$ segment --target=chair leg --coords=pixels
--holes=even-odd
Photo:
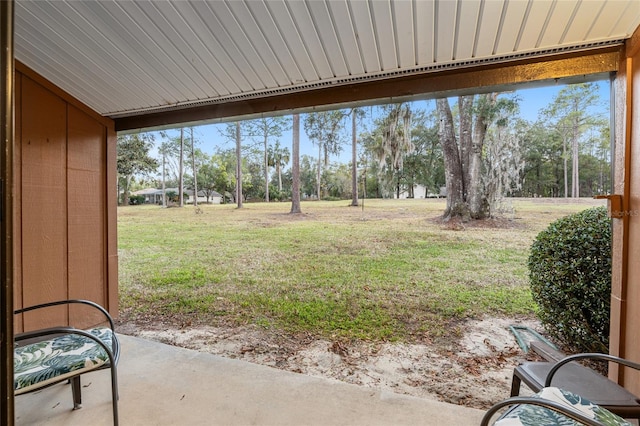
[[[514,372],[512,379],[510,397],[518,396],[520,391],[521,383],[521,379]]]
[[[110,368],[111,372],[112,399],[113,425],[115,426],[119,426],[118,405],[119,395],[117,377],[117,368],[113,363]]]
[[[74,405],[73,410],[81,408],[82,401],[81,400],[81,381],[80,376],[77,376],[70,379],[72,389],[72,393]]]

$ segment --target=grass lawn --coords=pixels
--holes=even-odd
[[[512,200],[513,211],[507,219],[454,230],[436,220],[444,211],[445,200],[364,200],[364,207],[348,207],[349,201],[302,202],[302,215],[289,215],[290,203],[247,203],[241,210],[232,205],[203,205],[201,214],[196,214],[193,207],[163,209],[157,206],[120,207],[118,211],[119,266],[121,319],[216,325],[255,324],[292,333],[305,332],[319,337],[403,341],[443,336],[458,320],[486,316],[533,316],[535,307],[529,291],[526,264],[530,246],[535,236],[554,219],[604,202],[591,200]]]

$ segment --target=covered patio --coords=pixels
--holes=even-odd
[[[121,424],[132,425],[376,425],[479,425],[484,411],[450,404],[366,388],[326,379],[303,375],[127,336],[122,336],[122,356],[119,365],[120,401],[119,405]],[[69,385],[61,384],[39,392],[16,397],[16,424],[24,426],[42,424],[54,426],[85,425],[112,425],[109,377],[108,371],[99,371],[83,377],[83,408],[73,411]]]
[[[0,262],[0,303],[2,310],[0,352],[0,424],[111,424],[109,392],[89,391],[82,411],[65,410],[69,392],[63,387],[13,399],[13,334],[59,322],[68,323],[77,318],[62,309],[47,317],[12,316],[13,309],[58,299],[87,298],[118,314],[116,139],[122,133],[373,104],[605,79],[611,80],[614,193],[609,195],[613,230],[613,267],[610,353],[640,362],[640,347],[635,330],[640,326],[640,152],[640,4],[637,0],[595,1],[500,0],[244,1],[47,1],[0,1],[0,54],[2,73],[0,147],[2,206]],[[121,420],[123,424],[468,424],[477,424],[481,414],[476,410],[372,391],[123,337],[120,377]],[[609,377],[640,395],[640,374],[612,367]],[[108,386],[99,372],[90,387]]]

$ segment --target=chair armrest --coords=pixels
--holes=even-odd
[[[603,360],[623,365],[640,371],[640,363],[636,363],[613,355],[598,353],[583,353],[568,356],[554,364],[553,366],[547,375],[545,382],[544,387],[550,387],[553,377],[560,367],[570,362],[582,359],[590,359]]]
[[[106,320],[107,320],[112,331],[115,331],[115,327],[114,322],[110,314],[103,307],[96,303],[91,301],[86,300],[74,299],[69,300],[64,300],[58,301],[35,305],[19,309],[14,311],[14,315],[20,314],[25,312],[56,306],[68,304],[81,304],[85,305],[90,306],[98,310],[104,315]]]
[[[582,424],[590,426],[603,426],[603,424],[593,419],[586,416],[582,413],[575,409],[554,401],[544,399],[537,397],[527,397],[517,396],[501,401],[492,406],[485,414],[481,422],[481,426],[488,426],[491,419],[499,410],[505,407],[515,405],[538,405],[557,412]]]
[[[18,341],[30,338],[34,338],[58,334],[81,334],[95,341],[106,350],[109,357],[113,362],[117,363],[119,356],[119,341],[115,334],[115,325],[113,319],[107,310],[98,304],[92,301],[77,299],[72,299],[68,300],[63,300],[40,304],[22,308],[14,311],[14,315],[20,314],[26,312],[62,305],[79,304],[89,306],[101,312],[107,321],[112,332],[112,349],[110,350],[99,339],[83,330],[72,327],[56,327],[32,331],[16,335],[15,340]]]

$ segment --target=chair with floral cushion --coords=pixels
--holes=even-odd
[[[15,315],[62,305],[85,305],[100,312],[104,317],[104,323],[108,323],[107,327],[100,326],[87,330],[66,326],[53,327],[16,334],[14,350],[14,388],[15,396],[31,392],[68,380],[71,384],[74,409],[81,408],[81,375],[86,373],[103,369],[110,369],[111,377],[113,424],[118,425],[117,363],[119,358],[120,346],[114,330],[114,321],[106,310],[94,302],[83,300],[65,300],[27,307],[15,311]]]
[[[588,399],[597,405],[625,418],[640,420],[640,402],[638,397],[613,381],[593,370],[576,362],[582,360],[597,360],[611,362],[640,371],[640,364],[632,361],[608,354],[594,353],[581,353],[567,356],[556,362],[526,362],[514,368],[511,391],[511,396],[518,396],[522,381],[535,393],[546,387],[555,386],[582,396]]]
[[[482,419],[481,426],[487,426],[491,424],[495,426],[534,426],[547,425],[574,426],[578,425],[599,426],[629,426],[633,425],[624,419],[580,396],[565,390],[554,387],[546,387],[532,397],[512,397],[496,404],[487,411]],[[491,423],[492,418],[505,407],[509,407],[495,422]]]

